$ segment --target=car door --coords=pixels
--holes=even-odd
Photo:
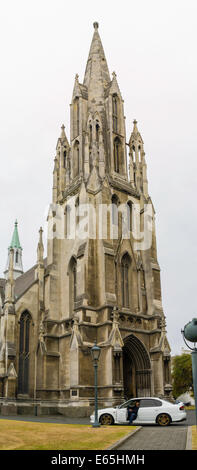
[[[136,400],[130,400],[117,407],[116,410],[116,421],[119,423],[128,423],[127,418],[128,412],[127,407],[130,406],[134,406]]]
[[[138,413],[137,421],[139,422],[146,423],[155,423],[157,414],[158,414],[158,407],[162,405],[162,404],[163,403],[158,400],[149,398],[145,399],[147,398],[140,400],[140,407]]]

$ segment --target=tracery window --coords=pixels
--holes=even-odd
[[[77,135],[79,135],[79,98],[77,98],[76,101],[76,109],[77,107],[76,111],[77,125]]]
[[[79,134],[79,113],[79,99],[80,98],[76,97],[73,104],[73,126],[74,138],[78,136]]]
[[[20,320],[20,324],[19,345],[19,363],[18,386],[18,393],[23,394],[29,394],[29,374],[30,352],[30,346],[31,324],[31,317],[30,312],[26,311],[22,313]]]
[[[79,140],[75,141],[74,148],[74,153],[73,157],[74,155],[73,164],[73,177],[75,178],[79,173],[79,141],[77,141]]]
[[[63,168],[66,168],[66,162],[67,152],[68,151],[64,150],[63,155]]]
[[[96,142],[98,146],[99,143],[99,125],[97,122],[96,127]]]
[[[130,200],[127,204],[127,228],[130,233],[132,230],[132,203]]]
[[[121,150],[121,143],[119,138],[117,136],[114,140],[114,168],[115,172],[119,173],[120,171],[120,166]]]
[[[130,287],[129,278],[129,272],[131,260],[128,254],[125,254],[122,259],[121,264],[122,290],[122,306],[128,308],[129,306],[129,285]]]
[[[118,199],[116,195],[113,195],[112,198],[112,224],[114,225],[118,225]]]
[[[118,131],[118,99],[117,95],[113,95],[112,98],[112,111],[113,127],[113,131],[117,133]]]

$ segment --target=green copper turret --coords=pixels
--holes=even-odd
[[[14,229],[10,246],[8,248],[8,255],[6,267],[4,273],[6,280],[8,277],[8,275],[10,263],[10,251],[12,248],[14,252],[13,261],[13,278],[15,279],[20,276],[23,272],[22,255],[22,249],[19,238],[18,227],[18,223],[16,219]]]

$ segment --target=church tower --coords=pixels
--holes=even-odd
[[[49,319],[57,320],[64,325],[65,347],[61,347],[62,364],[69,364],[67,369],[62,367],[62,375],[60,381],[60,388],[67,383],[63,396],[79,402],[86,397],[93,397],[93,374],[90,351],[95,339],[101,348],[101,361],[99,377],[99,394],[107,401],[117,401],[124,396],[138,396],[170,392],[170,350],[164,326],[165,319],[162,307],[160,281],[160,270],[157,258],[154,209],[148,192],[147,169],[143,141],[135,119],[128,144],[126,140],[124,105],[115,71],[110,75],[104,51],[98,30],[99,25],[96,21],[83,81],[76,74],[70,108],[70,143],[66,136],[64,124],[57,143],[53,179],[53,203],[48,218],[49,229],[47,259],[53,282],[49,275],[47,279],[48,304],[50,308],[45,323],[46,329]],[[61,295],[54,296],[54,290]],[[46,334],[46,346],[48,342]]]
[[[56,147],[54,162],[52,200],[48,215],[47,253],[44,258],[43,231],[40,227],[36,264],[23,275],[21,249],[16,221],[8,258],[8,266],[5,272],[7,279],[0,307],[0,384],[10,397],[38,400],[41,407],[50,407],[49,402],[60,412],[67,414],[75,406],[80,415],[87,416],[94,399],[94,370],[91,357],[91,349],[96,342],[101,349],[98,371],[98,391],[99,407],[117,404],[126,397],[165,396],[171,393],[170,348],[167,338],[165,317],[162,305],[160,274],[157,252],[154,208],[148,191],[147,168],[143,139],[138,129],[137,120],[132,121],[130,138],[126,138],[124,104],[115,71],[110,75],[99,32],[99,26],[96,21],[83,81],[76,73],[70,107],[70,138],[66,136],[64,124],[62,125]],[[7,385],[7,343],[10,348],[10,378]]]

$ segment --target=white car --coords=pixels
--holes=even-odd
[[[136,401],[141,403],[138,412],[137,418],[133,421],[133,425],[144,424],[157,424],[161,426],[166,426],[173,422],[182,421],[186,419],[186,413],[184,405],[182,402],[174,404],[165,400],[159,398],[153,397],[142,397],[138,398],[133,398],[116,407],[112,407],[98,410],[98,419],[100,423],[104,425],[121,424],[127,424],[129,423],[127,419],[128,413],[127,408],[135,405]],[[94,413],[90,417],[90,422],[94,424]]]

